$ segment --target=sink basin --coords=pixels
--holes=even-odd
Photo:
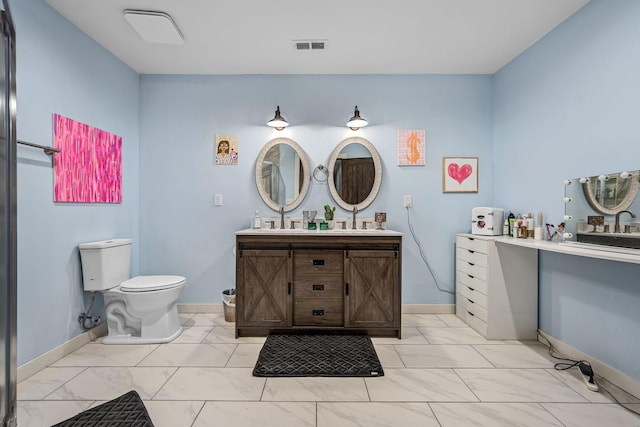
[[[577,240],[578,242],[594,244],[627,248],[640,249],[640,233],[577,233]]]

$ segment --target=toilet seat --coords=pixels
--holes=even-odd
[[[151,276],[138,276],[127,280],[121,283],[120,290],[124,292],[143,292],[163,290],[174,288],[182,285],[187,281],[183,276],[163,275],[153,275]]]

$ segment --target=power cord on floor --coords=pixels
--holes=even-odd
[[[590,363],[585,360],[574,360],[566,357],[554,349],[547,337],[542,334],[538,333],[538,336],[542,338],[545,341],[549,348],[549,355],[553,358],[564,361],[553,364],[556,370],[567,370],[573,367],[579,367],[581,374],[585,378],[585,382],[589,390],[596,391],[600,388],[606,392],[615,402],[623,408],[637,415],[640,415],[640,413],[635,410],[628,407],[617,399],[614,394],[609,391],[601,384],[598,386],[595,382],[595,373]]]
[[[421,243],[417,237],[413,228],[410,212],[410,208],[406,206],[408,223],[411,234],[418,247],[421,257],[433,279],[436,287],[439,291],[455,295],[455,291],[452,291],[448,289],[444,289],[440,287],[441,282],[444,285],[436,276],[427,259],[422,247]]]

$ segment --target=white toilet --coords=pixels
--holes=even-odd
[[[131,251],[132,239],[114,239],[109,240],[80,244],[79,248],[81,256],[84,291],[99,291],[103,293],[105,304],[105,315],[108,327],[108,335],[103,340],[103,344],[141,344],[170,342],[182,333],[176,303],[187,281],[184,277],[167,275],[130,277]]]

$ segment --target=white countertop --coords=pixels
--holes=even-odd
[[[248,229],[240,230],[235,233],[237,235],[293,235],[316,236],[388,236],[403,236],[402,232],[387,229],[383,230],[369,229],[364,230],[360,229],[354,230],[348,229],[344,230],[340,229],[324,230],[286,229],[274,229],[263,228],[259,229]]]
[[[593,258],[623,262],[640,264],[640,249],[635,249],[601,245],[578,242],[551,242],[542,240],[514,238],[507,236],[491,236],[475,235],[463,233],[459,235],[484,240],[493,240],[497,243],[521,246],[541,250]]]

